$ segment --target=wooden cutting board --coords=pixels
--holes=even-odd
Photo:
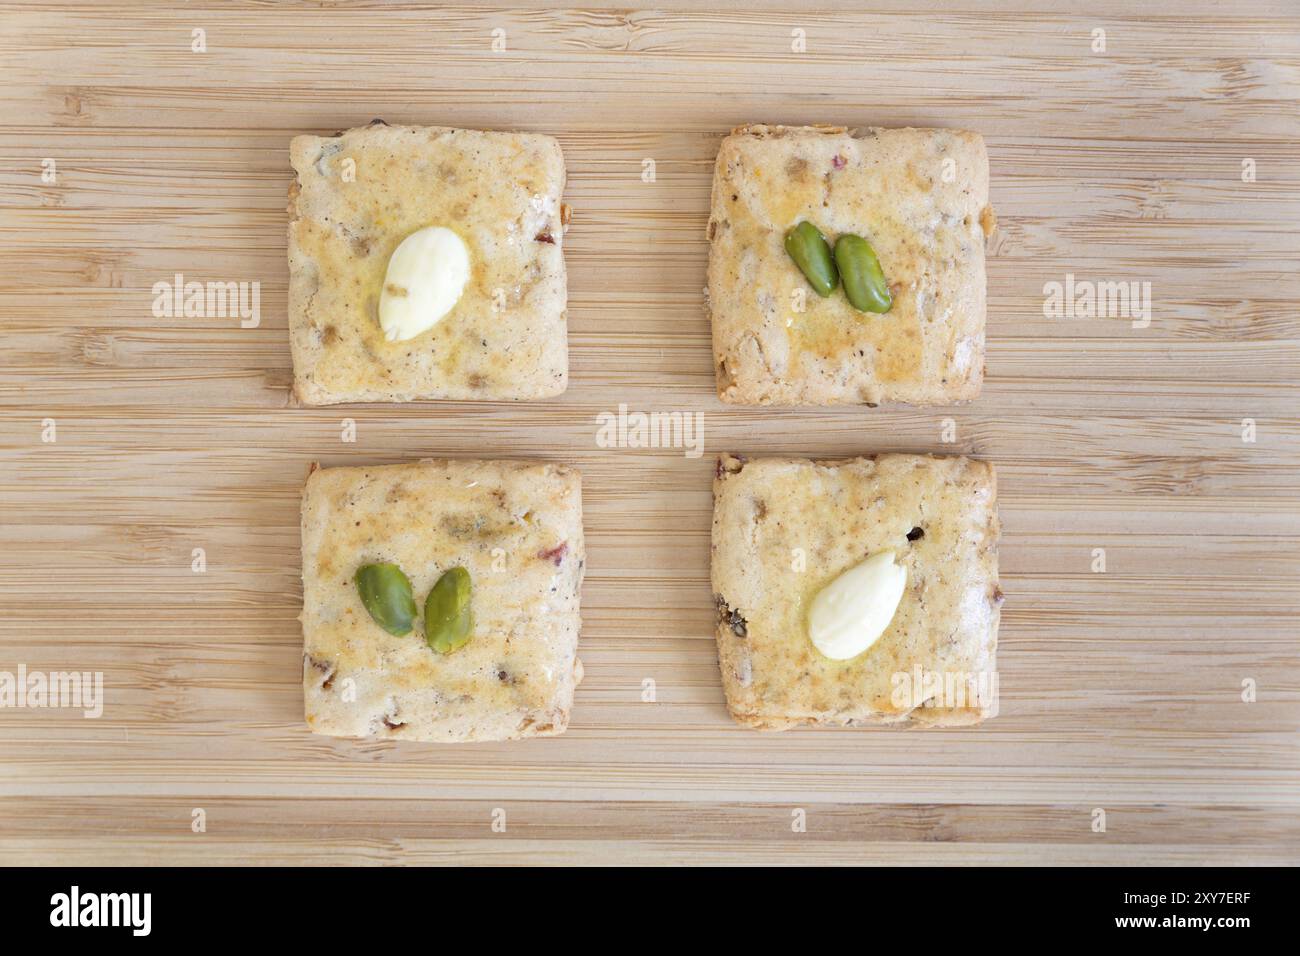
[[[983,0],[900,2],[885,12],[805,12],[800,4],[666,2],[658,10],[145,3],[0,3],[0,307],[3,311],[0,671],[102,671],[104,710],[0,709],[0,863],[571,863],[1300,863],[1300,664],[1297,655],[1299,545],[1300,27],[1288,0],[1190,1],[1165,17],[1143,17],[1141,2],[998,4]],[[301,721],[298,500],[308,466],[446,456],[529,457],[571,462],[583,470],[589,559],[581,653],[587,667],[568,734],[556,739],[458,747],[335,740],[309,735]],[[971,127],[987,137],[1000,227],[989,246],[988,378],[982,399],[964,408],[778,410],[725,407],[716,400],[703,293],[711,164],[721,135],[751,121]],[[844,456],[892,450],[964,453],[995,461],[1002,481],[1001,716],[976,730],[806,730],[760,736],[728,720],[716,669],[708,572],[711,473],[720,451]],[[545,131],[559,137],[568,160],[571,387],[559,401],[293,408],[286,324],[285,200],[290,136],[361,125],[377,115],[393,122]],[[237,318],[155,318],[153,286],[185,279],[260,283],[260,325],[242,329]],[[597,415],[628,410],[702,412],[705,452],[599,447]],[[1045,287],[1077,281],[1150,283],[1151,320],[1045,316]]]

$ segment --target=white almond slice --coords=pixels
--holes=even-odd
[[[379,304],[379,320],[387,341],[405,341],[428,331],[450,312],[459,300],[470,277],[470,258],[468,248],[456,233],[444,227],[426,227],[411,234],[402,241],[390,257]]]
[[[905,589],[907,576],[906,567],[895,563],[895,555],[891,550],[872,555],[860,564],[842,574],[818,593],[811,604],[808,618],[810,638],[819,651],[832,660],[848,660],[865,652],[882,636],[894,617]]]

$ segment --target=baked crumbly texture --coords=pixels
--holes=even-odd
[[[565,730],[582,665],[575,655],[580,625],[580,589],[585,563],[579,472],[563,466],[531,462],[429,460],[411,464],[314,470],[304,489],[302,510],[304,673],[305,720],[313,732],[327,735],[449,742],[495,740],[560,734]],[[466,645],[444,656],[431,649],[424,638],[422,613],[425,598],[442,573],[454,566],[465,566],[472,579],[472,635]],[[360,565],[393,561],[409,576],[421,615],[410,634],[394,637],[375,623],[361,602],[353,576]]]
[[[567,386],[566,275],[562,255],[565,167],[558,141],[546,135],[384,125],[379,122],[330,137],[296,136],[289,147],[297,181],[290,186],[288,207],[289,321],[296,398],[308,405],[372,401],[537,399],[560,394]],[[468,245],[472,274],[456,307],[430,330],[407,341],[388,342],[379,324],[378,305],[391,254],[406,236],[431,225],[451,228]]]
[[[729,709],[737,722],[756,729],[781,730],[800,724],[904,723],[939,726],[973,724],[996,714],[996,643],[1002,593],[998,585],[996,486],[992,465],[967,458],[888,454],[842,461],[775,458],[750,460],[724,455],[715,477],[712,537],[712,584],[718,608],[717,641],[720,667]],[[907,570],[907,587],[890,625],[871,648],[849,661],[824,658],[807,635],[807,611],[812,600],[823,587],[873,554],[889,550]],[[938,697],[932,674],[953,685]]]
[[[940,129],[867,129],[849,132],[844,127],[788,127],[755,125],[736,129],[720,145],[712,191],[708,283],[718,394],[726,402],[751,405],[908,404],[952,404],[976,398],[982,385],[985,351],[986,290],[984,245],[996,222],[988,198],[988,164],[984,141],[978,133]],[[849,304],[841,285],[827,298],[818,297],[784,248],[785,232],[805,219],[818,227],[832,245],[840,234],[858,234],[872,243],[894,298],[886,314],[860,313]]]

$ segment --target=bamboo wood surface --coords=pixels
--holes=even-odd
[[[74,710],[0,709],[0,863],[544,863],[1300,863],[1300,663],[1296,655],[1300,551],[1300,313],[1300,18],[1291,2],[1195,0],[1161,16],[1120,0],[1006,6],[982,0],[827,5],[669,2],[646,12],[598,3],[584,8],[127,2],[0,3],[0,335],[0,671],[103,671],[106,703],[98,720]],[[308,734],[301,720],[298,499],[308,462],[363,463],[446,455],[548,458],[582,469],[589,558],[580,653],[587,667],[568,734],[556,739],[459,747],[333,740]],[[805,730],[762,736],[730,723],[715,666],[708,568],[711,470],[720,451],[842,456],[891,450],[973,453],[998,465],[1002,521],[1001,716],[973,731]],[[721,135],[744,122],[972,127],[987,137],[999,230],[989,244],[988,378],[980,401],[955,409],[745,409],[717,402],[703,294],[711,165]],[[360,125],[377,116],[403,123],[534,130],[558,136],[568,163],[571,388],[556,402],[293,407],[286,324],[285,200],[290,136]],[[150,287],[181,272],[187,280],[260,282],[260,326],[228,318],[155,318]],[[1082,280],[1151,282],[1152,321],[1044,317],[1044,283]],[[630,410],[703,412],[705,450],[600,448],[597,414]]]

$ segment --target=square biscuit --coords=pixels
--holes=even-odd
[[[737,722],[756,729],[781,730],[800,724],[910,723],[916,725],[971,725],[996,714],[996,643],[1002,593],[998,585],[996,485],[992,465],[967,458],[889,454],[841,461],[721,458],[715,478],[711,573],[718,610],[717,639],[719,662],[729,711]],[[836,661],[822,655],[807,636],[807,611],[816,593],[843,573],[883,550],[908,570],[905,590],[892,620],[877,642],[855,658]]]
[[[952,404],[978,396],[984,371],[986,302],[984,243],[996,224],[989,202],[988,160],[983,139],[978,133],[940,129],[868,129],[850,132],[841,127],[742,126],[723,140],[716,162],[709,226],[708,294],[718,394],[724,402],[749,405]],[[840,284],[826,299],[815,292],[784,248],[785,233],[804,219],[818,227],[832,245],[841,233],[864,236],[874,248],[894,297],[887,314],[861,313],[850,305]]]
[[[567,386],[566,289],[563,244],[565,165],[558,141],[546,135],[371,124],[330,137],[296,136],[290,144],[291,162],[297,175],[288,200],[289,323],[296,398],[306,405],[434,399],[483,400],[538,399],[561,394]],[[407,236],[430,225],[451,228],[467,244],[471,265],[470,279],[454,308],[430,330],[406,341],[388,342],[379,324],[378,305],[391,254]]]
[[[580,589],[585,563],[579,472],[561,465],[512,461],[428,460],[410,464],[315,469],[304,487],[302,509],[304,688],[306,722],[313,732],[326,735],[448,742],[496,740],[560,734],[566,729],[575,688],[583,673],[576,652],[580,626]],[[425,598],[441,574],[458,565],[470,572],[472,631],[468,643],[447,655],[434,652],[425,640],[422,617]],[[394,562],[408,575],[420,616],[410,634],[394,636],[375,623],[360,599],[354,576],[360,565]]]

